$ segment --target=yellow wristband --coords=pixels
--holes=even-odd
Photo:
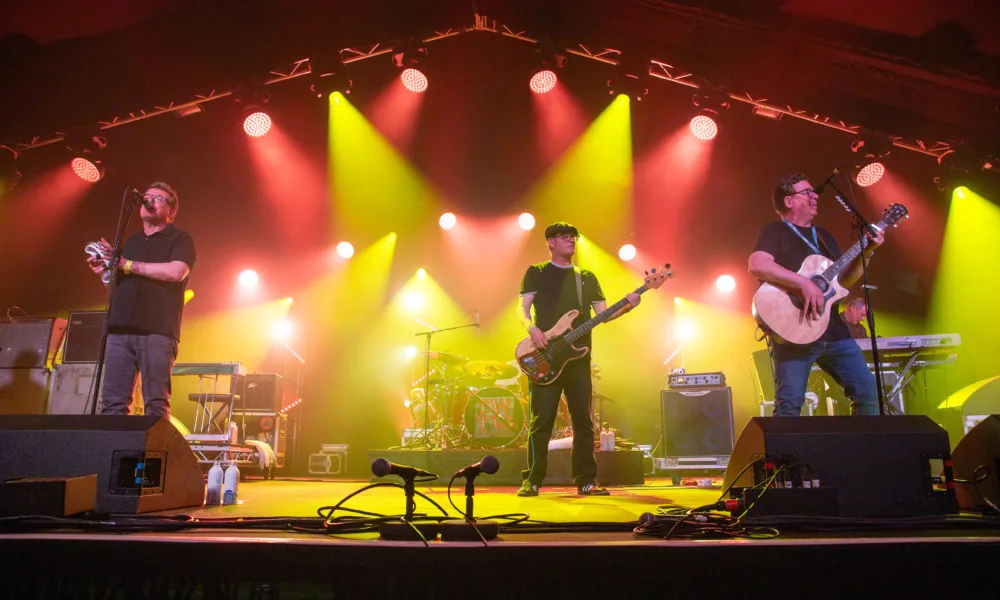
[[[123,272],[127,275],[131,273],[132,266],[134,261],[128,260],[127,259],[123,268]]]

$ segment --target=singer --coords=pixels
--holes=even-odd
[[[802,319],[817,319],[824,304],[824,293],[810,280],[796,272],[809,255],[820,254],[834,260],[840,257],[841,252],[833,236],[826,230],[813,224],[818,214],[818,193],[801,173],[783,177],[772,190],[773,208],[782,219],[765,226],[760,232],[749,260],[749,272],[760,280],[784,289],[798,296],[803,302]],[[879,415],[876,383],[859,347],[854,341],[844,321],[838,317],[839,302],[831,305],[832,317],[826,330],[818,340],[810,344],[768,343],[774,368],[776,390],[773,415],[778,416],[800,416],[812,364],[816,363],[844,387],[844,392],[851,400],[851,413],[859,415]],[[862,267],[859,259],[843,271],[839,282],[846,288],[852,288],[861,277]],[[861,255],[866,262],[885,238],[880,230]]]
[[[109,326],[101,407],[101,414],[131,414],[136,375],[141,373],[144,414],[170,417],[171,372],[178,348],[185,289],[196,259],[195,245],[191,236],[173,225],[179,206],[177,191],[164,182],[153,182],[142,197],[140,212],[144,230],[128,238],[123,244],[116,290],[109,314]],[[88,258],[88,265],[100,276],[106,268],[100,259]],[[110,244],[102,238],[101,242],[110,252]]]
[[[592,393],[591,356],[589,351],[585,357],[569,362],[558,379],[547,385],[531,384],[528,453],[528,469],[522,472],[522,484],[517,492],[518,496],[537,496],[546,473],[548,448],[561,396],[565,396],[572,423],[573,439],[571,464],[574,481],[580,495],[609,495],[608,491],[596,482],[595,429],[591,414]],[[594,273],[574,267],[572,260],[579,235],[577,228],[568,223],[560,222],[546,227],[545,234],[551,261],[530,266],[523,277],[518,305],[520,321],[537,346],[544,347],[547,343],[543,332],[556,324],[560,317],[571,310],[581,311],[572,325],[577,326],[591,318],[591,307],[598,313],[606,310],[606,300]],[[608,320],[618,318],[639,304],[640,296],[630,292],[628,305]],[[577,347],[592,347],[591,334],[587,333],[576,342]],[[530,313],[534,306],[534,321]]]

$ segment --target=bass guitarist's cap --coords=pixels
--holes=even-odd
[[[569,234],[575,237],[579,237],[579,233],[576,227],[566,222],[557,222],[545,228],[545,238],[550,239],[563,234]]]

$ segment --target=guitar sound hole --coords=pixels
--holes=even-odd
[[[829,283],[823,278],[819,276],[815,276],[810,279],[820,290],[825,295],[829,288]]]

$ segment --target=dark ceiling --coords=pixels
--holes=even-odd
[[[0,140],[17,142],[163,104],[190,100],[196,94],[230,87],[323,51],[429,35],[444,28],[472,26],[476,11],[529,36],[549,38],[561,45],[619,48],[627,58],[664,60],[697,75],[701,83],[756,95],[879,131],[929,141],[965,141],[981,151],[995,152],[1000,128],[1000,28],[992,2],[967,0],[944,3],[931,0],[759,1],[754,2],[625,0],[475,1],[470,0],[326,2],[315,0],[223,0],[212,2],[185,0],[109,0],[97,4],[66,0],[6,3],[0,15],[0,73],[4,82],[0,98]]]

